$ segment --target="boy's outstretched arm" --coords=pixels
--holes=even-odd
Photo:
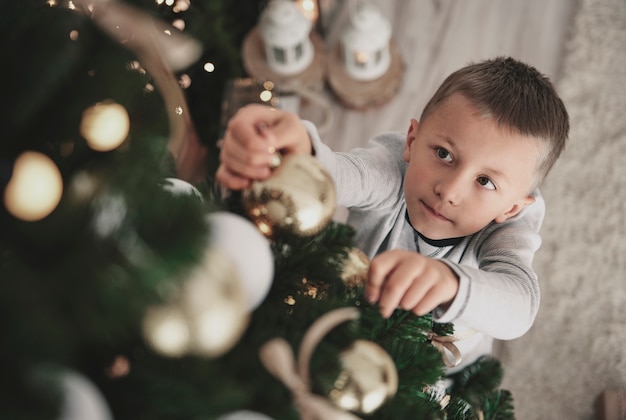
[[[311,154],[312,146],[306,130],[299,117],[295,114],[263,105],[251,104],[240,109],[229,121],[222,143],[220,155],[220,165],[216,172],[216,180],[225,187],[234,190],[248,188],[254,180],[263,180],[271,175],[271,166],[277,152],[284,155],[293,154]]]

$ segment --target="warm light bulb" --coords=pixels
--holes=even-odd
[[[364,64],[368,62],[369,58],[369,53],[365,51],[357,51],[355,54],[355,61],[359,64]]]
[[[55,163],[47,156],[38,152],[28,151],[23,153],[16,159],[12,176],[5,190],[4,197],[4,202],[8,211],[17,218],[27,221],[36,221],[48,216],[56,207],[60,201],[63,190],[63,182],[61,174]]]
[[[309,21],[315,22],[318,17],[318,10],[317,6],[316,1],[312,0],[299,0],[297,3],[305,16],[306,16]]]
[[[112,101],[106,101],[94,104],[83,112],[80,128],[80,132],[92,149],[98,151],[110,151],[121,145],[128,135],[130,126],[130,121],[128,113],[125,108],[121,105]]]
[[[261,100],[261,101],[266,102],[270,101],[272,97],[272,92],[268,90],[265,90],[261,92],[259,96]]]

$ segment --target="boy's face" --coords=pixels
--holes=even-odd
[[[464,96],[457,94],[450,97],[429,115],[422,123],[412,120],[407,135],[403,158],[408,164],[404,185],[404,190],[409,217],[414,228],[429,239],[443,239],[466,236],[475,233],[493,221],[500,223],[514,216],[527,205],[535,201],[528,194],[535,176],[535,170],[540,150],[539,142],[500,126],[492,119],[481,116]]]

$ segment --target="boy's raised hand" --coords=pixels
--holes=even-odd
[[[387,319],[397,307],[409,310],[420,316],[424,315],[441,305],[448,305],[455,297],[459,287],[458,278],[451,268],[441,261],[421,255],[413,251],[399,250],[391,250],[382,253],[373,258],[370,265],[365,294],[369,301],[373,303],[377,302],[382,315]]]
[[[279,152],[284,155],[301,153],[306,154],[311,154],[312,148],[307,132],[299,117],[292,113],[263,105],[251,104],[240,109],[229,121],[222,143],[220,155],[220,165],[216,172],[216,180],[225,187],[234,190],[241,190],[249,187],[254,180],[263,180],[270,176],[272,163],[276,158],[276,153]]]

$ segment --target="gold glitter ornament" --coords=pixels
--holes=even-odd
[[[210,357],[217,357],[227,352],[236,344],[248,325],[250,316],[245,297],[241,289],[241,283],[236,276],[236,270],[231,259],[219,248],[210,247],[203,264],[188,281],[184,288],[181,303],[189,318],[191,330],[191,353],[199,356]]]
[[[232,262],[225,253],[218,248],[208,247],[203,261],[189,275],[180,289],[175,292],[165,304],[147,309],[142,326],[143,334],[146,340],[156,352],[169,357],[181,357],[187,355],[193,355],[212,358],[220,356],[232,348],[239,340],[249,323],[250,313]]]
[[[343,282],[347,287],[352,288],[361,287],[365,285],[368,274],[370,261],[363,251],[355,247],[348,249],[348,254],[345,260],[342,268],[341,277]]]
[[[266,237],[271,237],[278,231],[293,233],[302,236],[314,235],[322,230],[331,220],[336,208],[336,193],[334,184],[330,175],[317,159],[309,155],[298,154],[285,156],[280,164],[268,179],[254,182],[251,187],[243,192],[243,203],[248,215]]]
[[[366,340],[358,340],[340,354],[342,369],[335,383],[334,389],[329,392],[330,399],[339,407],[345,410],[360,412],[366,414],[371,413],[378,408],[386,401],[395,395],[398,385],[398,376],[395,365],[389,354],[376,343]]]

